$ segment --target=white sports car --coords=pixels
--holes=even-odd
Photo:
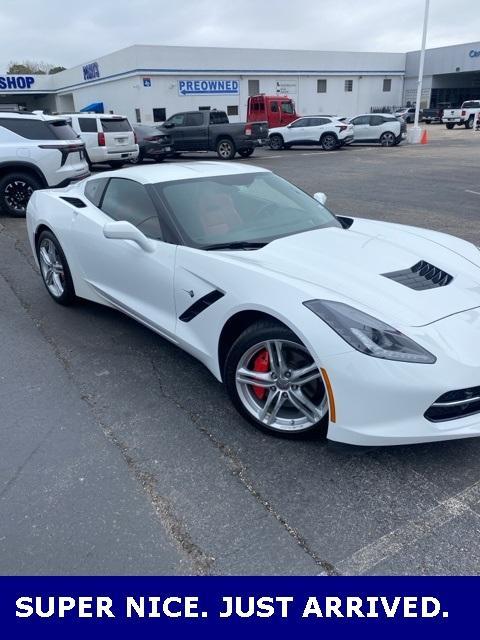
[[[121,310],[197,357],[225,386],[235,406],[243,416],[262,430],[291,436],[317,431],[336,441],[361,445],[391,445],[468,437],[480,435],[480,253],[474,245],[444,234],[396,224],[334,216],[324,205],[325,195],[311,196],[265,169],[233,163],[199,162],[132,168],[94,175],[66,189],[36,191],[29,202],[27,216],[29,239],[48,292],[58,303],[69,304],[78,296]]]

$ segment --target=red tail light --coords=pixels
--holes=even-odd
[[[466,115],[466,111],[464,110],[462,110],[461,115],[464,116]]]
[[[99,132],[98,135],[98,146],[102,147],[105,146],[105,135],[103,132]]]
[[[245,135],[249,136],[252,135],[252,130],[251,126],[247,125],[245,128]]]
[[[337,129],[338,128],[340,132],[344,131],[349,128],[348,127],[347,125],[337,125]]]

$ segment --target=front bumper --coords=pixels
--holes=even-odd
[[[354,350],[322,360],[319,353],[318,361],[327,372],[331,382],[336,410],[336,422],[329,425],[328,438],[335,441],[357,445],[395,445],[437,441],[480,436],[480,413],[460,418],[437,422],[428,421],[423,415],[441,395],[457,389],[466,389],[480,385],[480,309],[473,309],[408,332],[411,337],[437,356],[437,362],[432,365],[405,363],[383,360],[362,354]]]

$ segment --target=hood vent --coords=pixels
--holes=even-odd
[[[422,260],[409,269],[383,274],[382,275],[398,283],[417,291],[426,290],[439,287],[447,286],[454,278],[444,271]]]

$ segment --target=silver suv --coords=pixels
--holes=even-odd
[[[85,146],[65,118],[22,112],[0,112],[0,209],[14,216],[25,216],[27,203],[33,191],[41,188],[65,186],[74,180],[79,180],[89,175],[89,170],[85,155]]]

